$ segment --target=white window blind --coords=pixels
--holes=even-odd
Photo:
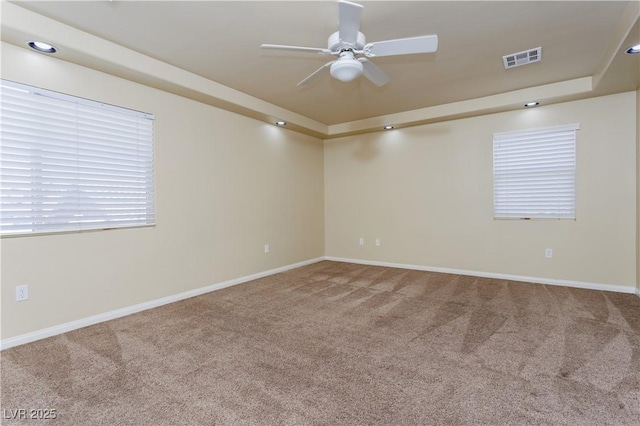
[[[153,115],[3,80],[0,80],[0,201],[0,232],[3,236],[89,230],[153,225],[155,221],[153,155]]]
[[[576,131],[580,128],[579,123],[559,127],[511,132],[497,133],[493,136],[494,219],[575,219]]]

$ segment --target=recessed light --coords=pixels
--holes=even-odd
[[[627,49],[626,52],[628,54],[635,54],[640,53],[640,44],[633,46]]]
[[[390,125],[387,125],[382,128],[385,130],[390,130],[394,129],[394,126]]]
[[[54,46],[48,43],[39,41],[27,41],[27,45],[33,49],[40,52],[47,53],[56,53],[58,49]]]
[[[288,124],[284,121],[276,121],[275,123],[277,126],[281,126],[282,127],[287,125]]]
[[[535,101],[531,102],[529,102],[525,104],[524,103],[524,107],[528,108],[530,107],[534,107],[539,105],[539,102]]]

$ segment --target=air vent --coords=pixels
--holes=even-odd
[[[540,61],[541,59],[541,47],[503,56],[503,61],[505,69],[508,69]]]

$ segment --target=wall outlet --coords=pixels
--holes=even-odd
[[[359,240],[359,245],[363,246],[365,242],[363,237],[360,237]]]
[[[269,244],[265,244],[264,247],[264,253],[269,253],[270,249],[270,248]]]
[[[23,301],[28,299],[29,298],[28,291],[28,285],[19,285],[21,286],[16,286],[16,301]]]
[[[549,248],[548,248],[546,249],[545,250],[545,258],[552,258],[553,256],[553,250]]]
[[[380,246],[381,244],[380,238],[376,238],[375,240],[375,244],[376,246]]]

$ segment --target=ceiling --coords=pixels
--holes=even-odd
[[[639,9],[638,1],[363,1],[364,8],[361,29],[369,42],[437,33],[440,42],[436,53],[371,59],[392,78],[390,83],[380,88],[363,78],[346,84],[331,78],[328,73],[309,86],[301,87],[296,84],[332,58],[315,54],[263,51],[258,46],[265,43],[326,48],[328,36],[338,28],[338,5],[333,1],[115,1],[22,1],[3,4],[2,40],[25,47],[25,39],[41,38],[60,47],[58,57],[264,120],[285,119],[297,130],[327,138],[380,129],[381,124],[393,124],[398,127],[522,107],[525,101],[538,100],[544,104],[638,89],[639,55],[624,55],[627,44],[640,44]],[[505,70],[501,56],[542,46],[541,62]]]

